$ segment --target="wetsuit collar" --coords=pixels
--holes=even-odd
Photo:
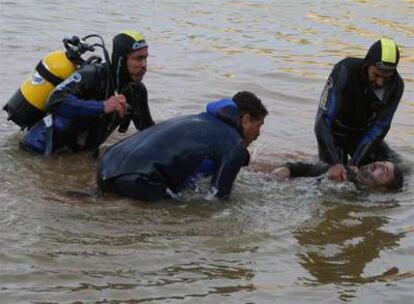
[[[206,109],[207,113],[221,120],[234,127],[240,131],[240,114],[237,106],[232,99],[228,98],[226,99],[222,99],[208,104]]]

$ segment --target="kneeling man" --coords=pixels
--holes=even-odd
[[[98,186],[104,192],[112,192],[124,197],[142,200],[151,201],[173,197],[191,183],[194,179],[212,175],[211,184],[212,192],[216,197],[224,199],[229,197],[235,179],[241,167],[249,164],[249,153],[246,147],[260,135],[260,129],[268,112],[266,108],[254,94],[249,92],[239,92],[231,99],[225,99],[208,104],[207,111],[197,115],[192,115],[171,119],[140,132],[110,147],[102,156],[98,164]]]

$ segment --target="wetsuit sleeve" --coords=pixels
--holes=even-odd
[[[123,93],[127,100],[128,104],[130,108],[130,115],[129,119],[133,119],[132,120],[137,130],[142,130],[147,128],[155,124],[152,118],[149,108],[148,103],[148,99],[147,90],[144,84],[141,82],[139,83],[132,83],[125,89]],[[128,120],[121,125],[121,132],[126,131],[129,122]]]
[[[393,116],[399,104],[400,100],[402,96],[403,88],[389,103],[387,107],[386,107],[380,112],[378,114],[373,125],[362,137],[350,161],[350,165],[358,166],[366,155],[368,155],[383,139],[386,135],[390,128]]]
[[[283,166],[289,168],[291,178],[300,177],[312,177],[319,176],[325,173],[329,170],[329,165],[325,163],[319,163],[313,164],[300,162],[297,162],[293,163],[287,163]]]
[[[223,199],[227,199],[230,195],[232,188],[234,182],[240,169],[246,161],[248,153],[246,148],[242,146],[238,146],[236,147],[230,148],[225,151],[220,159],[216,161],[217,165],[217,169],[212,179],[211,183],[212,187],[217,190],[216,195],[219,198]]]
[[[83,99],[82,97],[85,96],[90,95],[92,88],[97,87],[100,79],[95,75],[96,71],[92,66],[86,66],[73,74],[68,78],[57,86],[50,96],[47,103],[47,111],[65,118],[69,118],[69,119],[99,115],[104,113],[104,100]]]
[[[318,144],[328,151],[333,164],[341,163],[341,159],[336,151],[332,129],[332,125],[336,118],[338,110],[343,100],[343,93],[348,75],[347,69],[345,65],[338,63],[333,69],[326,83],[323,91],[321,97],[315,123],[315,132],[318,142]]]

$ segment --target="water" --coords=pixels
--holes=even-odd
[[[83,154],[46,159],[21,152],[17,147],[21,135],[17,127],[6,120],[5,112],[0,112],[0,303],[371,303],[412,303],[414,276],[414,237],[413,177],[407,176],[404,191],[397,193],[362,193],[348,187],[320,184],[311,178],[279,183],[267,179],[265,174],[244,169],[240,174],[231,200],[227,202],[210,202],[192,198],[176,204],[160,203],[151,205],[108,196],[103,199],[74,197],[67,194],[67,190],[89,190],[94,188],[95,159]],[[414,1],[353,0],[345,1],[129,1],[9,1],[1,0],[0,93],[2,107],[44,54],[61,47],[62,37],[100,33],[111,47],[111,36],[125,29],[138,29],[144,33],[150,45],[149,70],[145,78],[149,93],[151,110],[156,122],[178,115],[201,112],[208,101],[230,95],[240,90],[251,90],[260,96],[270,111],[261,137],[251,148],[254,161],[278,163],[293,159],[308,159],[315,156],[316,144],[313,132],[313,122],[320,93],[333,64],[345,56],[363,56],[367,48],[383,34],[392,37],[400,44],[401,56],[399,71],[405,81],[406,90],[386,140],[404,156],[410,166],[414,163],[413,131],[414,81]],[[114,134],[105,146],[124,138],[119,134]]]

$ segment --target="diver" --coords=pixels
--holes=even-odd
[[[143,35],[135,31],[125,31],[113,37],[113,49],[111,62],[85,64],[55,88],[49,97],[46,107],[47,112],[51,113],[27,131],[21,143],[22,148],[42,154],[47,155],[54,153],[85,151],[97,152],[99,147],[117,127],[120,132],[126,132],[131,120],[139,131],[154,125],[148,105],[146,86],[141,82],[147,70],[148,45]]]
[[[353,166],[345,166],[346,170],[346,177],[341,181],[349,181],[359,188],[367,188],[379,190],[388,190],[393,191],[400,190],[403,186],[404,179],[403,174],[403,169],[397,164],[387,161],[376,161],[359,167]],[[280,181],[288,178],[305,177],[313,177],[320,176],[328,172],[331,165],[323,162],[314,163],[296,162],[289,162],[279,167],[275,168],[270,172],[270,176],[275,179]],[[334,178],[328,175],[329,180]],[[266,169],[270,171],[270,166]]]
[[[236,94],[230,99],[225,99],[207,104],[207,111],[197,115],[191,115],[170,119],[132,136],[108,148],[101,157],[98,162],[97,183],[102,193],[111,192],[124,197],[147,201],[153,201],[163,199],[176,198],[178,193],[183,190],[201,177],[211,176],[211,191],[206,196],[227,199],[230,195],[234,181],[241,167],[248,165],[250,157],[246,147],[260,135],[260,129],[268,112],[262,102],[253,93],[244,91]]]
[[[364,59],[356,58],[345,58],[335,65],[325,85],[320,101],[315,124],[315,132],[317,139],[320,160],[330,164],[329,175],[335,180],[340,181],[346,179],[347,172],[346,165],[358,166],[376,161],[382,161],[401,162],[399,155],[390,148],[383,140],[390,128],[393,116],[398,106],[404,90],[404,83],[397,70],[399,59],[399,48],[392,39],[382,38],[374,43],[368,51]]]

